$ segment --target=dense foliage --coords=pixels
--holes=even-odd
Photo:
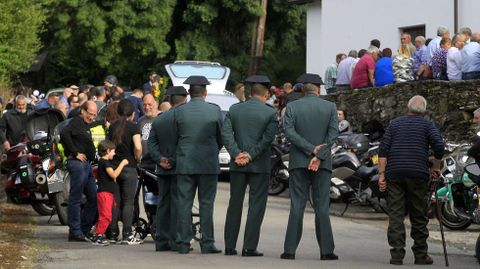
[[[42,32],[44,23],[47,17],[47,9],[45,8],[46,0],[2,0],[0,3],[0,86],[9,86],[14,79],[16,74],[27,70],[34,62],[36,56],[41,46],[41,43],[38,34]]]
[[[246,78],[249,66],[252,30],[256,16],[261,15],[260,0],[101,0],[56,0],[47,5],[51,15],[45,25],[46,30],[41,36],[44,48],[48,53],[46,72],[48,88],[75,83],[100,84],[106,74],[115,74],[122,84],[134,87],[140,86],[147,78],[147,73],[152,70],[164,73],[164,64],[178,60],[199,60],[214,61],[230,67],[232,71],[230,83],[233,84]],[[305,40],[306,16],[305,7],[289,4],[282,0],[269,0],[268,5],[265,38],[264,55],[261,72],[268,75],[276,84],[295,79],[305,68]],[[39,44],[25,46],[33,53],[37,52]],[[42,21],[42,15],[37,16],[26,16],[29,20]],[[35,40],[37,31],[27,31]],[[22,61],[24,69],[31,61]],[[9,0],[6,2],[19,2],[19,0]]]

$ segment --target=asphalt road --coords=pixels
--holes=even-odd
[[[265,253],[264,257],[225,256],[221,254],[201,255],[198,243],[193,245],[194,249],[189,255],[183,255],[171,252],[155,252],[152,238],[148,237],[143,245],[134,246],[112,245],[105,247],[92,246],[88,243],[67,243],[67,227],[59,225],[55,217],[49,225],[47,222],[48,218],[35,216],[38,226],[36,234],[38,238],[36,244],[45,249],[35,261],[37,268],[130,268],[230,268],[357,268],[399,268],[389,264],[389,249],[386,236],[386,221],[375,217],[371,219],[355,218],[355,213],[350,213],[349,217],[331,217],[336,246],[335,252],[340,256],[340,261],[320,261],[318,246],[316,242],[314,230],[314,215],[308,205],[305,215],[303,237],[296,255],[296,260],[292,261],[280,260],[279,256],[283,251],[283,245],[289,211],[289,200],[285,195],[278,197],[269,197],[267,210],[262,229],[259,250]],[[480,268],[473,255],[471,239],[465,247],[452,242],[448,247],[450,262],[450,268]],[[229,183],[220,183],[216,200],[215,215],[215,234],[218,248],[223,249],[223,228],[228,200]],[[443,257],[441,245],[437,237],[436,227],[434,223],[431,227],[433,238],[430,242],[430,252],[436,264],[427,268],[444,268]],[[413,264],[413,257],[410,249],[412,241],[407,239],[407,255],[402,268],[419,268]],[[476,238],[479,231],[478,226],[461,235],[469,234]],[[242,229],[236,249],[241,251],[243,234]],[[447,233],[448,238],[456,235]],[[358,216],[362,216],[366,213],[359,213]]]

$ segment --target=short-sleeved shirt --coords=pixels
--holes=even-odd
[[[424,45],[422,45],[416,52],[414,57],[414,61],[413,70],[415,73],[416,74],[420,68],[420,67],[422,64],[426,66],[427,66],[427,47]]]
[[[98,176],[97,180],[98,188],[97,192],[108,192],[114,194],[114,195],[119,192],[119,187],[117,183],[111,179],[107,172],[107,168],[111,168],[113,169],[114,167],[111,161],[101,158],[100,157],[98,164]]]
[[[461,72],[462,64],[462,57],[461,53],[459,49],[455,47],[450,47],[447,53],[447,69],[448,79],[451,80],[461,80],[462,78],[462,70]]]
[[[392,65],[392,58],[388,57],[382,57],[381,59],[376,62],[375,69],[375,86],[380,87],[386,85],[395,83]]]
[[[359,88],[365,88],[371,86],[372,86],[369,79],[368,73],[368,69],[375,70],[375,61],[371,55],[367,54],[365,54],[359,61],[356,65],[352,75],[351,86],[352,89]]]
[[[153,161],[150,156],[148,149],[148,141],[153,122],[156,118],[157,117],[149,117],[145,115],[144,116],[140,118],[138,122],[138,126],[141,131],[142,152],[142,163],[145,161]]]
[[[116,167],[123,159],[127,159],[129,163],[127,166],[132,167],[136,167],[137,163],[135,159],[133,137],[135,135],[141,135],[141,132],[137,124],[129,121],[127,121],[123,129],[122,143],[116,146],[116,153],[112,162]],[[119,125],[120,121],[118,119],[110,126],[108,135],[109,139],[113,141],[113,136],[118,130]]]
[[[444,48],[441,48],[436,50],[432,58],[432,73],[434,78],[437,79],[446,80],[447,78],[447,57],[448,49]]]
[[[337,79],[337,75],[338,65],[336,62],[328,67],[325,73],[325,89],[335,88],[335,82],[333,81]]]

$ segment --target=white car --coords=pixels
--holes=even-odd
[[[205,101],[216,104],[221,108],[223,119],[229,110],[230,106],[240,101],[230,92],[226,90],[226,86],[230,72],[230,68],[220,65],[219,63],[202,61],[175,61],[177,62],[165,66],[167,72],[172,82],[173,86],[184,86],[187,90],[189,86],[182,83],[190,76],[194,75],[203,76],[207,78],[211,84],[206,86],[208,94]],[[219,159],[221,172],[224,173],[229,171],[229,165],[231,158],[225,147],[222,147],[219,154]]]

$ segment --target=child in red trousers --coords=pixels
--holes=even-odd
[[[96,226],[96,235],[92,245],[105,246],[109,245],[109,241],[106,239],[105,232],[112,220],[112,208],[117,206],[114,198],[114,194],[119,192],[119,187],[116,181],[116,179],[126,165],[128,165],[128,160],[123,159],[116,169],[114,169],[110,161],[112,160],[115,154],[115,145],[112,141],[104,140],[98,144],[98,153],[101,158],[98,163],[98,172],[97,185],[98,183],[97,198],[98,211],[99,217]]]

